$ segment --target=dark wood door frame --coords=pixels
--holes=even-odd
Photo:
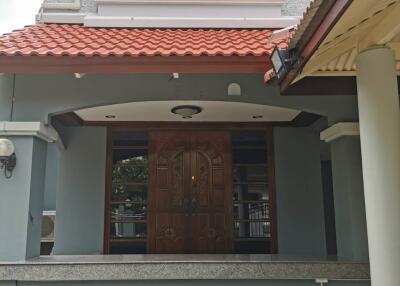
[[[103,254],[110,254],[110,230],[111,210],[110,206],[112,190],[112,133],[118,131],[140,131],[161,130],[191,130],[195,131],[226,130],[228,131],[253,130],[265,131],[267,140],[268,164],[266,172],[270,183],[270,188],[269,192],[271,199],[271,220],[272,224],[271,233],[271,254],[278,254],[277,219],[275,181],[275,170],[273,136],[273,125],[269,124],[262,125],[258,123],[254,124],[249,123],[243,124],[238,124],[234,122],[225,122],[221,124],[205,124],[197,123],[193,124],[189,123],[167,124],[152,124],[152,123],[144,125],[140,123],[136,125],[134,121],[129,124],[107,126],[107,145],[106,166],[105,201],[103,245]]]

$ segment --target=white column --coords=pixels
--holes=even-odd
[[[400,112],[394,50],[384,47],[375,47],[360,53],[357,59],[357,81],[361,146],[363,171],[364,189],[371,274],[372,286],[400,286]]]

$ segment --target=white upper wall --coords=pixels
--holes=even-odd
[[[98,16],[116,16],[151,17],[185,17],[220,18],[256,18],[277,17],[281,17],[281,7],[284,1],[282,0],[192,0],[150,0],[146,1],[140,0],[96,0],[98,7]]]
[[[182,28],[284,28],[296,24],[310,0],[208,0],[44,0],[44,11],[39,17],[41,22],[54,23],[82,23],[86,26],[99,27],[159,27]]]

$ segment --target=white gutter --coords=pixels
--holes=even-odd
[[[103,16],[97,16],[89,15],[84,18],[84,26],[93,27],[106,27],[153,28],[165,27],[174,28],[281,28],[296,25],[299,21],[299,17],[255,18],[199,18],[189,17],[185,18],[181,17],[125,17]]]
[[[65,3],[59,2],[58,3],[52,2],[44,2],[41,6],[45,9],[58,9],[63,10],[61,9],[70,10],[80,10],[81,6],[81,1],[79,0],[75,0],[72,2]]]

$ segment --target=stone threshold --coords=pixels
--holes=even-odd
[[[344,261],[335,259],[322,259],[302,257],[291,257],[275,255],[83,255],[56,255],[54,256],[44,256],[20,262],[0,262],[0,281],[115,281],[138,280],[172,280],[183,279],[187,280],[220,279],[238,279],[283,280],[292,279],[299,280],[324,278],[330,280],[370,280],[369,266],[367,262]]]

